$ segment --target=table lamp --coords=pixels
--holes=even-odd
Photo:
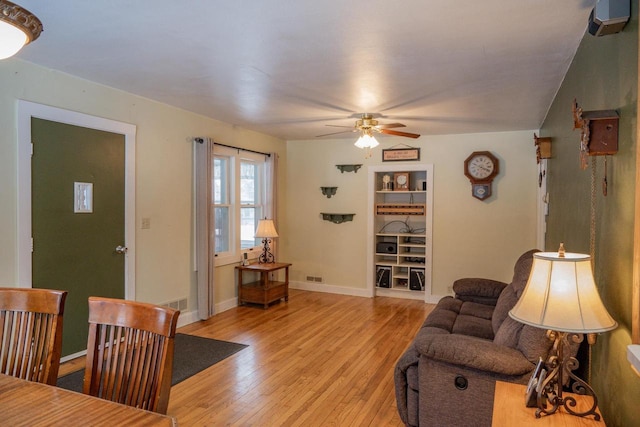
[[[573,372],[579,365],[577,358],[564,355],[564,350],[569,348],[569,337],[576,343],[582,342],[582,334],[595,334],[611,330],[617,327],[616,321],[609,315],[600,298],[593,276],[590,256],[585,254],[566,253],[562,243],[558,252],[540,252],[533,255],[533,264],[528,281],[521,297],[509,314],[514,319],[525,324],[548,330],[547,335],[555,342],[546,363],[547,375],[538,387],[536,418],[540,418],[541,414],[552,415],[562,406],[570,414],[578,416],[594,415],[595,420],[600,420],[600,415],[596,412],[597,404],[597,396],[588,383],[578,377]],[[575,411],[575,400],[572,396],[563,397],[563,384],[570,378],[574,380],[572,389],[575,393],[593,396],[593,405],[584,412]]]
[[[259,221],[255,234],[255,238],[262,238],[263,247],[263,251],[258,259],[259,263],[271,263],[275,262],[274,255],[271,253],[269,244],[271,239],[279,236],[275,228],[274,221],[266,218]]]

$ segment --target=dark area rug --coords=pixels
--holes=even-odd
[[[217,363],[247,347],[247,345],[178,333],[175,337],[174,360],[173,366],[172,385],[175,385],[205,369]],[[81,392],[83,383],[84,369],[61,377],[56,381],[59,387],[74,391]]]

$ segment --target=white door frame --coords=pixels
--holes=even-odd
[[[131,124],[111,120],[22,100],[18,100],[18,127],[17,131],[18,141],[18,207],[17,217],[18,269],[18,287],[32,288],[32,234],[31,219],[32,215],[31,196],[31,157],[32,153],[31,132],[31,117],[124,135],[125,141],[125,245],[128,249],[125,255],[125,299],[135,300],[135,148],[136,126]]]

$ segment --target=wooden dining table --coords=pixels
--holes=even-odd
[[[177,426],[176,420],[172,417],[132,407],[53,386],[24,380],[2,374],[0,374],[0,426],[62,426],[79,425],[86,426],[114,426],[118,425],[137,426]]]

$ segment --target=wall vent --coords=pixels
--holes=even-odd
[[[188,301],[187,297],[182,299],[168,302],[163,305],[177,310],[183,311],[187,309],[188,307]]]

